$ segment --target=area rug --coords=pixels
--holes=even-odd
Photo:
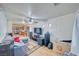
[[[36,41],[30,40],[28,43],[27,55],[29,55],[39,48],[40,48],[40,44],[39,46],[38,43]]]

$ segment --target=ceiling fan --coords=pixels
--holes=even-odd
[[[26,17],[26,19],[24,21],[30,24],[34,24],[38,23],[38,19],[31,17]]]

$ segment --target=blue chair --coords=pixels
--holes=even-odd
[[[44,45],[47,46],[48,46],[48,45],[50,41],[50,33],[48,32],[46,32],[44,36]]]

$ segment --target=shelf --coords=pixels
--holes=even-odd
[[[16,23],[18,24],[12,24],[12,31],[14,34],[18,33],[20,35],[25,35],[23,36],[27,35],[27,32],[29,28],[27,24],[18,23],[20,24]]]

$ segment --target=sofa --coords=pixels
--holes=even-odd
[[[5,39],[4,38],[1,44],[0,42],[0,56],[22,56],[26,55],[27,45],[26,44],[28,40],[25,40],[25,38],[21,38],[24,40],[22,40],[18,43],[15,43],[13,37],[9,36],[6,36]]]

